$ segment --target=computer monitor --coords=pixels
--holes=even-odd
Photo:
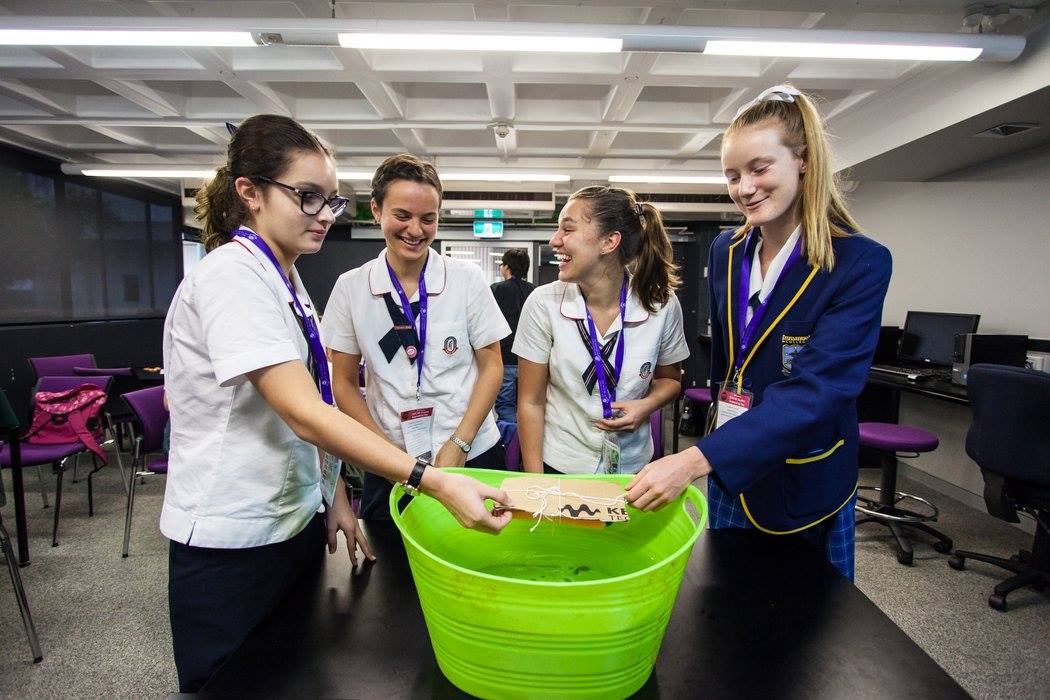
[[[901,361],[932,366],[951,366],[953,360],[954,338],[957,334],[976,333],[980,315],[908,311],[898,350],[898,357]]]

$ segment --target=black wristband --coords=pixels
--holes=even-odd
[[[426,461],[417,458],[412,471],[409,476],[403,484],[405,488],[410,494],[414,495],[419,492],[419,488],[424,471],[429,465]]]

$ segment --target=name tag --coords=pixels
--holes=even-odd
[[[332,505],[341,469],[341,460],[334,455],[327,453],[323,453],[323,457],[321,461],[321,481],[320,485],[322,497],[326,505],[330,508]]]
[[[432,448],[433,407],[415,403],[400,412],[400,419],[406,452],[413,457],[429,462],[433,459]]]
[[[738,392],[730,390],[723,390],[718,393],[716,421],[716,429],[719,428],[727,422],[741,415],[751,408],[753,398],[753,394],[745,389]]]

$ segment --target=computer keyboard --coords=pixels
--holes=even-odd
[[[872,370],[882,373],[902,377],[913,381],[922,380],[937,380],[950,381],[951,377],[951,368],[921,368],[881,364],[872,366]]]

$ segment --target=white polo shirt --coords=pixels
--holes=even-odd
[[[308,346],[296,316],[290,295],[274,265],[251,242],[234,240],[209,253],[179,285],[165,320],[163,348],[167,392],[171,415],[169,467],[160,524],[164,536],[181,543],[210,548],[246,548],[287,540],[302,530],[321,506],[320,471],[317,448],[298,438],[245,377],[251,371],[292,360],[309,362]],[[292,281],[304,310],[314,315],[311,302],[293,266]]]
[[[487,346],[509,335],[510,330],[480,269],[475,265],[443,256],[430,249],[424,275],[428,296],[428,323],[421,388],[423,403],[434,407],[432,440],[434,456],[460,424],[479,374],[473,349]],[[400,300],[389,278],[385,249],[377,258],[338,277],[323,314],[324,337],[327,347],[337,351],[361,356],[365,362],[366,382],[365,400],[371,415],[392,442],[404,448],[400,411],[415,405],[417,370],[400,345],[389,359],[379,343],[392,330],[393,324],[384,295],[391,294],[395,304],[400,308]],[[472,442],[470,458],[490,449],[499,441],[499,433],[491,410]],[[419,301],[418,290],[409,301]]]
[[[591,350],[585,345],[577,323],[585,320],[585,302],[577,284],[556,281],[536,289],[525,301],[512,351],[520,357],[535,363],[548,365],[549,375],[544,423],[543,461],[563,473],[595,473],[599,466],[603,432],[593,424],[603,416],[600,395],[596,384],[589,394],[583,377],[592,363]],[[690,356],[683,332],[681,307],[676,295],[651,315],[632,292],[628,297],[625,314],[626,326],[624,361],[616,391],[617,401],[644,398],[648,393],[656,366],[675,364]],[[620,432],[621,473],[635,473],[651,460],[653,450],[650,425],[648,421],[632,433]],[[618,314],[601,341],[603,346],[622,328]]]

